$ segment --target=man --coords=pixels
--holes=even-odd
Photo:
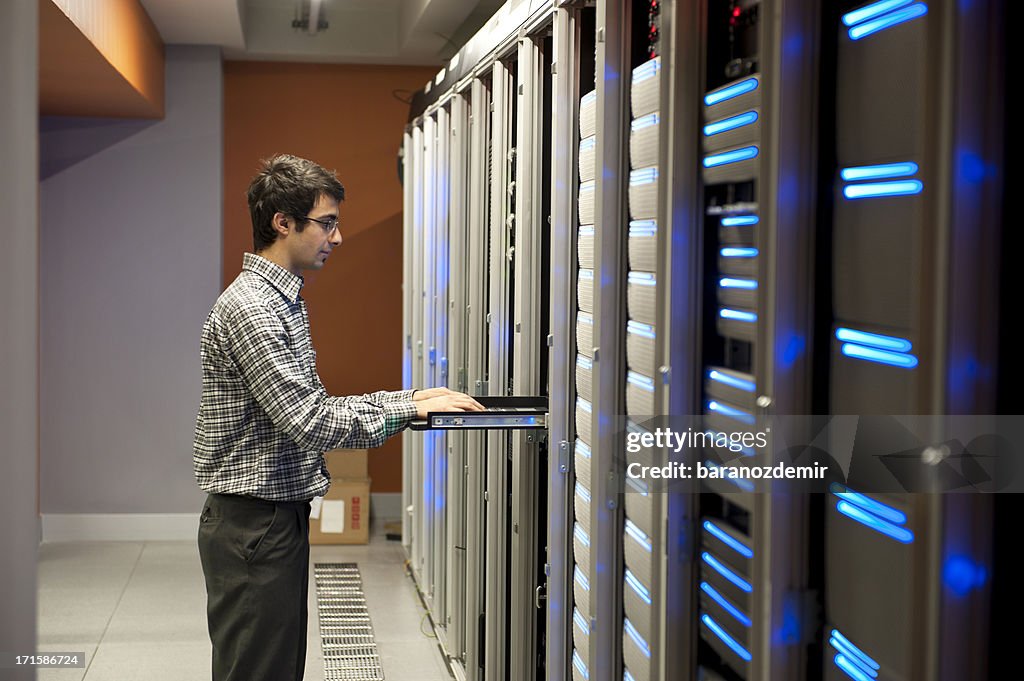
[[[194,440],[194,470],[199,487],[210,494],[201,514],[198,542],[208,595],[208,623],[213,649],[213,681],[301,681],[304,672],[307,620],[309,500],[326,492],[330,483],[321,452],[333,449],[375,447],[429,411],[482,410],[472,397],[443,388],[330,397],[317,374],[305,303],[300,295],[303,271],[320,269],[342,241],[337,222],[344,189],[334,174],[307,160],[281,154],[266,162],[247,190],[256,253],[245,253],[242,272],[217,300],[204,325],[201,344],[203,387]]]

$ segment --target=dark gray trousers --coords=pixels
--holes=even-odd
[[[308,502],[273,502],[238,496],[210,494],[204,506],[198,532],[198,546],[208,594],[208,626],[213,648],[212,681],[302,681],[304,673],[306,646],[309,555],[308,526],[310,507]]]

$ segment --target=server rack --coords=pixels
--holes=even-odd
[[[955,182],[957,144],[994,119],[991,109],[975,103],[969,125],[953,126],[954,88],[991,80],[966,48],[992,29],[991,11],[947,2],[847,3],[834,7],[804,0],[681,0],[673,2],[510,2],[460,54],[406,134],[406,167],[416,179],[407,192],[406,248],[435,257],[407,260],[407,325],[425,330],[457,370],[448,384],[486,395],[550,393],[550,433],[434,433],[406,438],[406,484],[444,486],[440,513],[414,506],[406,538],[414,570],[459,678],[727,679],[962,678],[983,669],[977,636],[973,649],[952,644],[966,634],[945,611],[984,617],[985,585],[957,601],[943,584],[942,570],[951,556],[984,564],[990,507],[982,499],[922,497],[839,489],[825,495],[794,495],[774,485],[706,482],[692,493],[656,494],[623,473],[623,437],[651,426],[650,417],[692,414],[723,433],[785,415],[980,410],[992,392],[974,384],[971,400],[946,386],[958,357],[992,355],[991,338],[957,329],[992,327],[991,309],[970,310],[947,280],[993,296],[993,280],[965,277],[994,252],[999,220],[965,220],[966,205],[985,205],[978,190]],[[860,194],[873,178],[846,178],[843,171],[912,163],[919,175],[894,178],[924,190],[875,198]],[[850,348],[850,331],[909,342],[919,368],[876,365],[866,359],[882,347]],[[893,517],[914,542],[879,534],[842,511],[856,500]],[[728,463],[731,454],[713,449],[654,454],[650,462]],[[445,364],[432,364],[407,332],[408,375],[438,380]],[[466,262],[440,304],[436,270],[445,256]],[[807,422],[779,420],[785,439],[800,440]],[[893,254],[924,252],[918,268],[901,268]],[[896,607],[927,613],[926,624],[901,621]],[[879,562],[896,567],[890,575],[865,576]],[[879,306],[894,290],[906,305]],[[546,173],[550,172],[550,208],[542,205]],[[453,183],[432,185],[424,167]],[[454,197],[468,183],[468,209]],[[465,303],[464,326],[449,317]],[[967,248],[950,267],[954,244]],[[454,141],[468,125],[468,147]]]

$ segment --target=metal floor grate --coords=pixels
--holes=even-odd
[[[356,563],[315,563],[314,572],[326,681],[381,681],[385,679],[381,666],[358,569]]]

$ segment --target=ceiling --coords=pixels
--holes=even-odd
[[[140,0],[156,26],[166,44],[201,44],[222,46],[225,59],[341,63],[442,65],[498,10],[505,0]],[[318,3],[329,26],[314,33],[292,26],[292,22]]]

